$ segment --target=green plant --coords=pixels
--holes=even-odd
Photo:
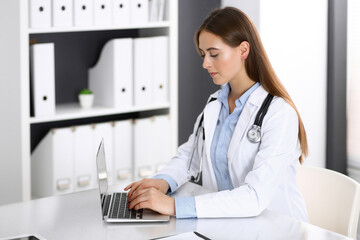
[[[82,89],[79,94],[88,95],[88,94],[92,94],[94,93],[90,90],[86,88],[84,89]]]

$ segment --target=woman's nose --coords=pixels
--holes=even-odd
[[[206,56],[203,57],[203,62],[202,66],[204,69],[208,69],[210,66],[210,62],[208,61],[208,57]]]

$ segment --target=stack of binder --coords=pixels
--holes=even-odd
[[[96,155],[98,147],[102,139],[104,138],[106,162],[108,172],[109,184],[125,186],[132,181],[144,177],[149,177],[153,175],[163,167],[171,159],[170,144],[170,120],[168,115],[164,116],[156,116],[149,118],[134,120],[128,120],[54,129],[50,131],[34,150],[31,156],[31,169],[32,193],[34,197],[42,197],[67,193],[94,188],[97,186],[96,169]]]
[[[72,127],[54,129],[50,131],[34,150],[31,156],[32,194],[36,197],[42,197],[67,193],[93,188],[97,185],[95,163],[97,147],[103,137],[106,144],[105,152],[107,159],[107,166],[110,185],[113,184],[113,132],[111,123],[100,123],[102,124],[87,125]]]
[[[136,39],[126,38],[114,39],[107,42],[103,48],[99,59],[95,66],[89,70],[89,88],[95,93],[95,105],[111,107],[119,109],[126,109],[132,106],[136,106],[140,107],[159,104],[168,103],[168,36],[157,36],[159,37],[135,38]]]
[[[80,26],[125,26],[129,24],[138,25],[145,24],[151,21],[162,21],[164,18],[165,4],[165,0],[91,0],[93,1],[85,0],[30,0],[29,3],[30,28],[37,28],[65,27]]]
[[[158,37],[138,38],[134,39],[134,106],[140,106],[152,104],[164,103],[168,102],[168,36],[160,36]]]

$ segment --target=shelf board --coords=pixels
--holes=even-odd
[[[35,29],[29,28],[28,31],[29,34],[33,34],[54,33],[58,33],[73,32],[94,31],[98,31],[117,30],[134,29],[155,28],[165,28],[170,26],[170,22],[168,21],[160,21],[158,22],[151,22],[144,24],[139,25],[135,25],[117,26],[99,26],[77,27],[64,27],[66,28],[56,27],[47,28],[39,29],[41,28]]]
[[[168,108],[170,107],[170,103],[159,104],[146,106],[136,107],[135,106],[122,109],[116,109],[108,107],[98,106],[94,106],[90,109],[82,109],[78,103],[71,103],[69,104],[62,104],[56,106],[56,111],[55,115],[43,117],[30,117],[30,124],[39,123],[58,121],[85,118],[102,116],[107,115],[111,115],[129,113],[145,111],[156,110]]]

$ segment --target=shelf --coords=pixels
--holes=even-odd
[[[51,116],[41,117],[30,117],[30,124],[56,121],[69,120],[83,118],[95,117],[107,115],[112,115],[119,114],[136,112],[145,111],[156,110],[168,108],[170,107],[170,103],[161,104],[137,107],[132,107],[120,109],[116,109],[108,107],[99,106],[95,106],[90,109],[82,109],[78,103],[72,103],[68,104],[62,104],[56,106],[56,111],[55,115]]]
[[[168,21],[162,21],[160,22],[151,22],[144,24],[138,25],[116,26],[99,26],[77,27],[67,27],[65,28],[55,27],[40,29],[28,29],[28,33],[31,34],[55,33],[75,32],[94,31],[98,31],[117,30],[134,29],[155,28],[165,28],[170,26],[170,22]]]

